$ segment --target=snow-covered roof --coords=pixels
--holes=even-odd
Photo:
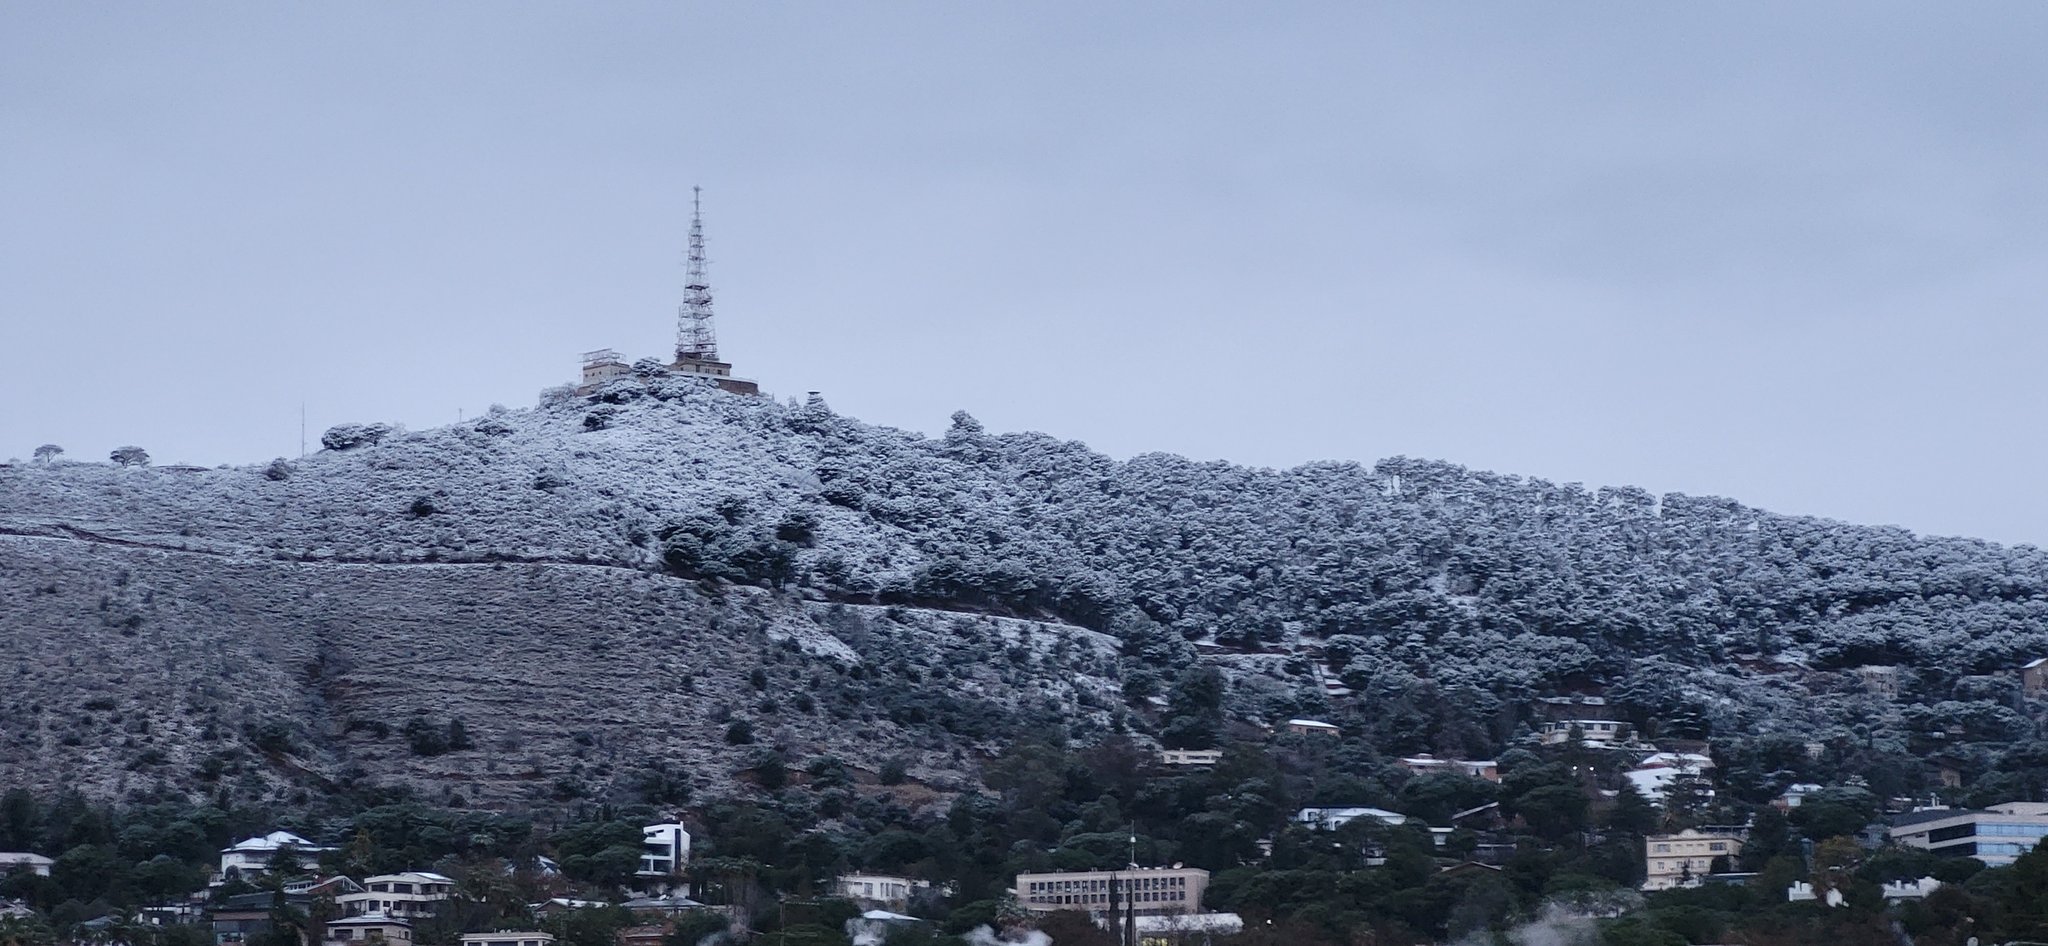
[[[341,918],[327,921],[327,925],[331,927],[336,926],[396,925],[410,927],[410,922],[404,918],[387,915],[381,912],[368,912],[357,916]]]
[[[2033,660],[2023,665],[2021,669],[2033,669],[2048,664],[2048,657],[2041,657]]]
[[[1623,774],[1642,796],[1654,802],[1661,802],[1666,794],[1672,782],[1688,773],[1682,768],[1670,766],[1658,766],[1631,770]],[[1710,797],[1713,792],[1709,788],[1705,793]]]
[[[1408,816],[1397,812],[1365,806],[1350,807],[1314,807],[1301,809],[1296,816],[1297,821],[1308,823],[1346,822],[1360,818],[1370,817],[1391,825],[1403,824],[1410,820]]]
[[[1315,728],[1337,729],[1338,727],[1333,724],[1317,720],[1303,719],[1291,719],[1287,721],[1287,725],[1300,727]]]
[[[1398,760],[1403,765],[1413,767],[1497,767],[1497,760],[1439,759],[1427,753],[1412,757],[1404,757]]]
[[[608,901],[586,900],[560,897],[556,897],[541,903],[528,904],[530,910],[538,910],[545,906],[552,905],[573,909],[604,907],[612,905]]]
[[[409,871],[392,874],[372,876],[364,879],[365,884],[376,882],[400,882],[446,884],[454,883],[452,878],[437,873],[420,871]]]
[[[641,897],[627,901],[621,905],[629,909],[669,909],[676,910],[701,908],[706,905],[684,896]]]
[[[288,846],[303,851],[312,852],[324,850],[306,839],[286,831],[275,831],[266,835],[245,839],[228,848],[223,849],[221,853],[275,852]]]
[[[1671,752],[1656,752],[1645,758],[1638,764],[1638,768],[1670,767],[1700,771],[1714,768],[1715,764],[1709,756],[1697,753]]]
[[[871,910],[863,913],[860,917],[865,920],[881,922],[923,922],[922,918],[881,910]]]
[[[0,852],[0,864],[9,865],[27,865],[47,867],[54,864],[54,860],[46,856],[27,852]]]

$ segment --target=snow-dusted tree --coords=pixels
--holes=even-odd
[[[36,461],[47,464],[52,462],[65,451],[61,446],[53,444],[44,444],[34,449],[33,456]]]
[[[142,447],[129,445],[116,448],[110,454],[110,458],[113,462],[122,466],[146,466],[149,462],[149,455]]]
[[[321,440],[323,447],[337,452],[368,444],[376,444],[394,431],[393,425],[381,423],[370,424],[343,424],[331,428],[323,434]]]
[[[269,479],[275,481],[282,481],[287,479],[292,475],[293,467],[285,458],[279,457],[270,462],[265,469],[265,476]]]

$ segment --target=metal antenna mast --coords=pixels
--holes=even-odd
[[[687,272],[684,300],[678,311],[678,336],[676,353],[678,361],[719,361],[713,322],[712,296],[707,282],[701,209],[701,187],[693,187],[693,214],[688,243]]]

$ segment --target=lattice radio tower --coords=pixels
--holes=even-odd
[[[677,361],[718,361],[714,324],[713,299],[707,282],[701,207],[701,187],[693,187],[693,217],[689,234],[686,282],[684,300],[678,311]]]

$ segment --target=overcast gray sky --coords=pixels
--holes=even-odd
[[[608,345],[638,356],[671,348],[690,185],[704,185],[721,343],[738,370],[783,396],[819,389],[841,413],[936,433],[963,407],[994,430],[1040,429],[1120,456],[1156,450],[1268,466],[1406,454],[1558,480],[1730,496],[1772,510],[2048,544],[2041,471],[2048,238],[2048,4],[1155,4],[1033,3],[725,4],[7,3],[0,17],[0,458],[55,441],[80,460],[135,442],[164,462],[250,462],[298,452],[301,400],[313,434],[345,420],[437,425],[571,378],[579,351]]]

